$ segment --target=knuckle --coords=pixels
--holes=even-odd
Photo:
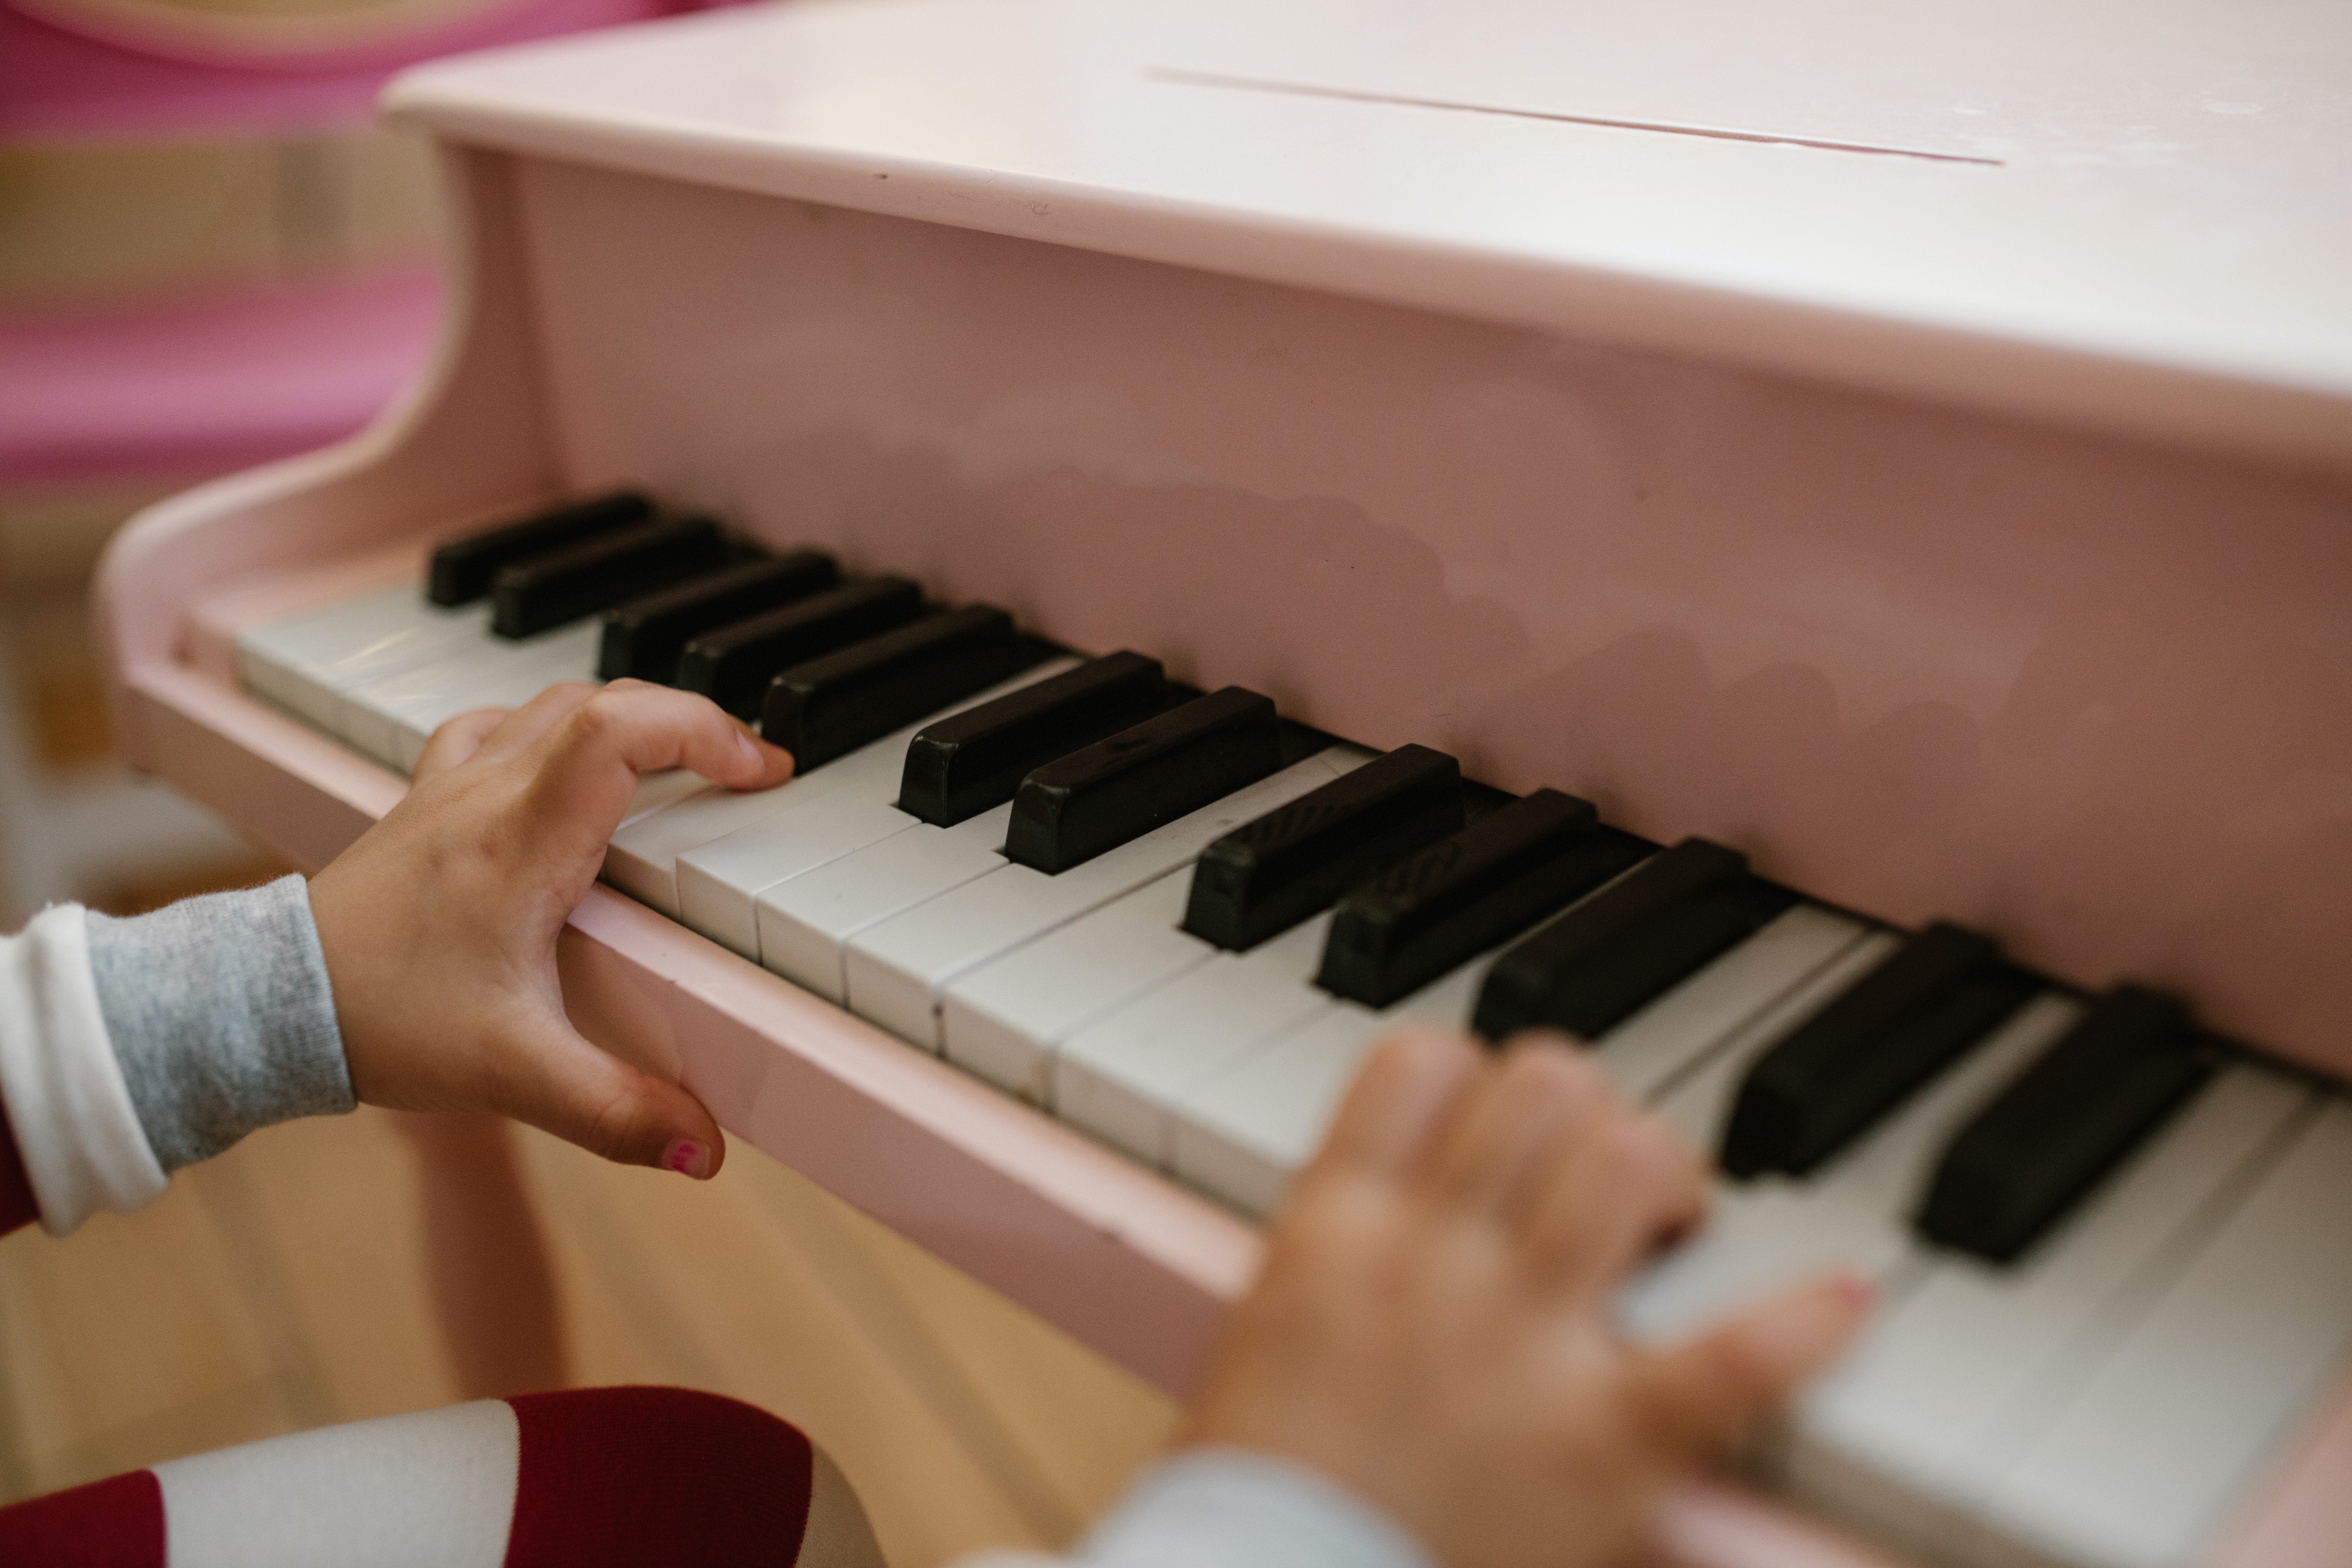
[[[636,1108],[628,1095],[616,1093],[600,1102],[582,1131],[578,1141],[582,1147],[609,1161],[625,1161],[635,1144],[638,1120]]]
[[[1563,1100],[1606,1099],[1612,1094],[1605,1076],[1591,1053],[1560,1035],[1522,1036],[1515,1037],[1507,1049],[1504,1070],[1514,1092],[1532,1092]]]
[[[600,690],[582,703],[568,718],[567,728],[573,742],[578,744],[596,744],[609,740],[614,732],[618,717],[613,698],[606,692]]]
[[[1651,1117],[1629,1114],[1612,1121],[1602,1135],[1602,1158],[1622,1176],[1657,1185],[1677,1185],[1696,1176],[1696,1156],[1667,1128]]]

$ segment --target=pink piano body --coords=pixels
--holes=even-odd
[[[211,484],[150,510],[114,547],[102,584],[125,742],[135,758],[303,867],[319,867],[400,796],[401,780],[238,692],[229,649],[238,629],[414,570],[425,545],[504,508],[625,479],[1017,616],[1077,648],[1147,648],[1194,683],[1244,683],[1352,741],[1443,746],[1496,784],[1572,788],[1647,836],[1710,835],[1807,891],[1901,922],[1958,917],[2078,984],[2135,978],[2179,990],[2216,1026],[2341,1078],[2352,1068],[2352,294],[2347,213],[2293,195],[2347,188],[2325,92],[2276,80],[2261,104],[2145,103],[2089,132],[2024,86],[1949,127],[1732,101],[1763,140],[1605,105],[1581,121],[1438,50],[1438,90],[1405,90],[1373,46],[1414,9],[1391,4],[1305,89],[1280,28],[1229,58],[1242,8],[1089,6],[1043,0],[883,0],[700,19],[431,67],[394,89],[394,114],[443,138],[465,235],[444,342],[425,381],[376,427],[339,447]],[[599,889],[572,920],[566,999],[592,1035],[685,1081],[730,1130],[1162,1385],[1181,1391],[1255,1262],[1255,1231],[1226,1214],[617,894]],[[2352,1530],[2352,1401],[2337,1401],[2221,1554],[2242,1568],[2313,1562]],[[1850,1550],[1738,1493],[1706,1492],[1677,1512],[1682,1553],[1724,1564],[1855,1561]],[[1542,26],[1539,8],[1496,2],[1481,11]],[[1888,43],[1859,28],[1852,65]]]

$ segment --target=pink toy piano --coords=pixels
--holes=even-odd
[[[2352,16],[2332,0],[1890,7],[1850,0],[1647,6],[1542,0],[877,0],[719,14],[436,63],[394,84],[390,114],[439,139],[464,225],[436,363],[404,404],[346,445],[211,484],[146,512],[115,546],[102,592],[131,754],[299,864],[320,866],[391,804],[436,723],[562,679],[635,675],[704,689],[801,753],[802,775],[762,795],[650,779],[566,940],[567,1002],[608,1047],[680,1078],[730,1129],[1143,1374],[1181,1392],[1355,1063],[1395,1020],[1565,1027],[1721,1167],[1712,1222],[1626,1293],[1627,1331],[1663,1336],[1798,1273],[1842,1260],[1884,1281],[1874,1332],[1737,1478],[1677,1502],[1671,1546],[1692,1563],[2273,1568],[2342,1561],[2352,1520]]]

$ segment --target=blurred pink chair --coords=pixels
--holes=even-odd
[[[108,308],[0,315],[0,485],[206,477],[328,444],[362,426],[422,365],[439,306],[438,277],[431,268],[409,267]],[[0,143],[316,132],[365,121],[384,79],[403,66],[427,57],[702,8],[697,0],[506,0],[467,14],[426,18],[404,34],[307,50],[230,48],[190,36],[144,37],[97,18],[41,14],[0,0]]]

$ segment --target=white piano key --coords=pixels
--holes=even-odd
[[[1914,1251],[1908,1221],[1937,1160],[1958,1127],[2080,1017],[2082,1004],[2053,993],[2035,998],[1983,1042],[1825,1167],[1801,1181],[1769,1174],[1741,1184],[1718,1183],[1705,1228],[1627,1289],[1619,1300],[1621,1319],[1634,1336],[1653,1341],[1679,1337],[1728,1310],[1831,1267],[1845,1266],[1882,1278]],[[1657,1108],[1662,1119],[1686,1135],[1718,1125],[1729,1089],[1719,1074],[1701,1074],[1685,1082]],[[1738,1054],[1750,1058],[1770,1041],[1760,1037],[1741,1040]]]
[[[1168,1107],[1173,1128],[1173,1169],[1180,1177],[1254,1215],[1269,1216],[1278,1207],[1296,1172],[1314,1153],[1361,1060],[1394,1026],[1421,1020],[1462,1027],[1498,949],[1456,968],[1387,1009],[1375,1012],[1350,1002],[1336,1002],[1287,1036],[1248,1053],[1226,1070],[1178,1098]]]
[[[2311,1100],[2310,1091],[2274,1072],[2231,1067],[2055,1231],[2020,1262],[2000,1267],[1947,1250],[1922,1251],[1919,1274],[1898,1300],[1885,1305],[1862,1346],[1804,1400],[1788,1475],[1797,1496],[1918,1545],[1953,1514],[1982,1508],[2014,1453],[2042,1430],[2119,1333],[2148,1306],[2164,1280],[2229,1211],[2261,1159]]]
[[[404,584],[381,590],[247,631],[236,639],[240,677],[248,688],[331,729],[331,706],[322,671],[348,655],[381,638],[462,612],[444,611],[429,605],[415,584]],[[314,705],[329,715],[323,721],[309,711]]]
[[[661,810],[677,802],[711,787],[709,782],[689,769],[678,768],[642,774],[623,818],[624,826],[653,812]]]
[[[1337,1005],[1335,998],[1314,984],[1332,919],[1328,910],[1244,954],[1220,954],[1204,965],[1066,1040],[1053,1063],[1055,1114],[1159,1166],[1174,1168],[1174,1126],[1168,1108],[1180,1097],[1231,1068],[1244,1054],[1286,1036]]]
[[[474,667],[469,656],[464,676],[391,703],[380,700],[380,687],[360,695],[362,701],[391,718],[396,764],[411,773],[431,733],[448,719],[479,708],[522,706],[552,684],[568,680],[593,680],[601,625],[585,621],[514,645],[514,656],[489,668]],[[406,677],[394,677],[385,685],[396,688]]]
[[[1068,1037],[1052,1059],[1052,1103],[1055,1115],[1159,1167],[1173,1163],[1173,1124],[1167,1107],[1188,1090],[1213,1078],[1243,1054],[1288,1032],[1333,1005],[1333,997],[1312,984],[1332,921],[1328,910],[1244,953],[1223,953]]]
[[[847,832],[852,819],[841,820],[843,847],[810,857],[812,844],[824,850],[830,841],[797,827],[786,830],[783,814],[838,795],[887,809],[887,816],[862,815],[854,820],[896,832],[915,826],[917,819],[896,810],[907,749],[916,733],[929,724],[1074,668],[1080,660],[1056,657],[760,795],[730,795],[716,792],[684,801],[616,836],[607,858],[607,876],[636,897],[747,957],[761,958],[754,900],[767,889],[887,836],[877,831],[862,837]]]
[[[332,708],[334,732],[357,744],[364,737],[382,732],[382,725],[361,694],[391,677],[440,660],[474,654],[497,644],[489,631],[490,607],[485,604],[451,610],[430,608],[431,620],[406,624],[349,653],[316,667],[313,675]]]
[[[689,846],[710,847],[714,828],[719,842],[756,827],[762,864],[788,865],[795,871],[814,868],[908,827],[915,820],[888,804],[897,784],[897,757],[871,746],[763,793],[735,794],[712,787],[624,828],[607,849],[605,879],[748,957],[759,957],[749,896],[743,897],[740,912],[720,902],[720,913],[687,918],[680,863]]]
[[[1595,1043],[1601,1063],[1623,1095],[1645,1102],[1655,1100],[1753,1019],[1826,973],[1832,992],[1894,949],[1894,939],[1823,906],[1801,901],[1618,1025]],[[1685,1128],[1685,1134],[1707,1147],[1706,1131]],[[1780,1032],[1799,1021],[1790,1015]]]
[[[352,693],[367,685],[379,682],[404,669],[440,660],[469,658],[485,664],[497,658],[487,630],[488,611],[433,611],[442,625],[405,626],[348,656],[312,662],[302,671],[298,707],[306,719],[349,742],[354,736],[380,738],[383,731],[380,722],[372,732],[353,714],[365,710]],[[365,657],[373,647],[397,647],[413,656],[402,660],[366,661]]]
[[[849,943],[846,977],[851,1009],[911,1041],[937,1049],[939,997],[943,988],[965,973],[1193,859],[1215,838],[1368,761],[1369,753],[1349,746],[1335,746],[1056,876],[1012,863],[858,935]]]
[[[1006,864],[1001,853],[1012,810],[1009,803],[947,829],[916,822],[894,812],[908,826],[766,890],[755,903],[761,961],[765,966],[838,1004],[845,1002],[845,948],[851,938],[881,921],[927,903]]]
[[[955,981],[944,991],[941,1013],[942,1049],[948,1059],[1037,1104],[1048,1102],[1051,1065],[1061,1044],[1070,1034],[1217,955],[1215,947],[1179,929],[1188,902],[1192,872],[1189,867],[1161,878]]]
[[[2178,1568],[2198,1560],[2269,1456],[2328,1384],[2352,1335],[2352,1104],[2333,1099],[2301,1128],[2280,1157],[2035,1442],[2015,1447],[1990,1508],[1993,1526],[2043,1552],[2095,1568]]]
[[[505,687],[518,677],[571,675],[593,665],[594,628],[575,625],[520,642],[487,637],[439,658],[354,688],[347,695],[350,705],[368,716],[375,730],[360,730],[365,742],[385,744],[387,760],[399,761],[403,732],[427,734],[441,721],[473,705],[471,694]]]

